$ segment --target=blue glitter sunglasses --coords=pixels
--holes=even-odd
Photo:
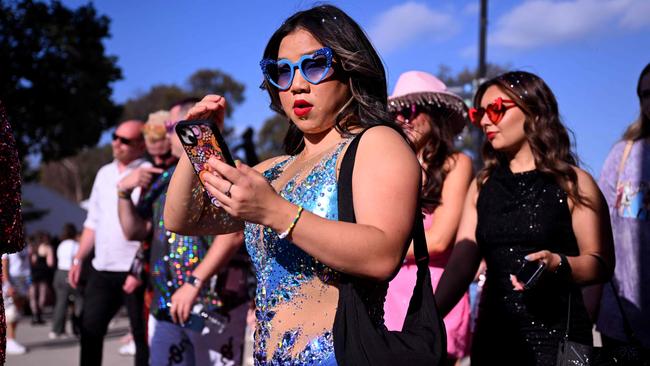
[[[294,76],[294,70],[299,68],[302,77],[310,83],[316,85],[326,78],[332,66],[333,51],[328,47],[324,47],[311,54],[302,56],[297,62],[293,63],[287,59],[274,60],[272,59],[263,59],[260,63],[261,68],[265,78],[274,86],[283,91],[289,89],[292,83]]]

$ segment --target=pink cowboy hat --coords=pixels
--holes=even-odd
[[[388,100],[388,108],[390,112],[395,112],[406,106],[415,104],[421,106],[428,106],[434,109],[445,109],[450,112],[447,121],[454,134],[460,133],[467,123],[467,112],[468,108],[461,97],[448,91],[446,85],[436,77],[428,73],[420,71],[409,71],[400,75],[394,89],[393,93]]]

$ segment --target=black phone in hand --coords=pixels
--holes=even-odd
[[[523,284],[525,289],[529,289],[533,287],[536,283],[543,272],[546,266],[541,260],[533,261],[524,260],[524,262],[519,270],[516,274],[517,280]]]

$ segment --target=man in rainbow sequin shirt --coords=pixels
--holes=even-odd
[[[227,315],[217,317],[226,321],[219,323],[203,320],[196,314],[225,314],[233,302],[228,293],[219,296],[215,290],[215,286],[219,287],[213,274],[198,275],[195,271],[210,249],[213,237],[179,235],[166,229],[163,220],[163,214],[166,192],[176,164],[175,162],[168,169],[148,168],[138,169],[121,181],[117,188],[126,195],[128,191],[138,186],[149,188],[136,207],[130,200],[120,199],[119,206],[120,223],[126,236],[133,239],[148,240],[151,244],[148,252],[141,247],[131,268],[131,281],[143,281],[146,263],[150,265],[150,284],[153,290],[149,319],[149,336],[151,351],[151,364],[190,365],[237,365],[241,363],[241,344],[243,336],[233,335],[232,328],[238,328],[237,320],[230,310]],[[170,314],[173,296],[179,289],[189,287],[196,291],[191,317],[184,322]],[[167,130],[166,139],[171,137],[172,155],[178,158],[183,152],[177,137],[171,133],[180,113],[175,113],[166,124]],[[217,254],[220,264],[227,263],[232,253]],[[247,299],[241,299],[243,311],[247,309]],[[228,326],[222,329],[226,322]]]

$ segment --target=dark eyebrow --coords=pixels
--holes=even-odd
[[[302,54],[301,55],[300,57],[307,55],[310,55],[323,48],[325,47],[320,47],[320,48],[309,51]],[[278,56],[277,60],[287,59],[289,58],[284,57],[280,57]]]

